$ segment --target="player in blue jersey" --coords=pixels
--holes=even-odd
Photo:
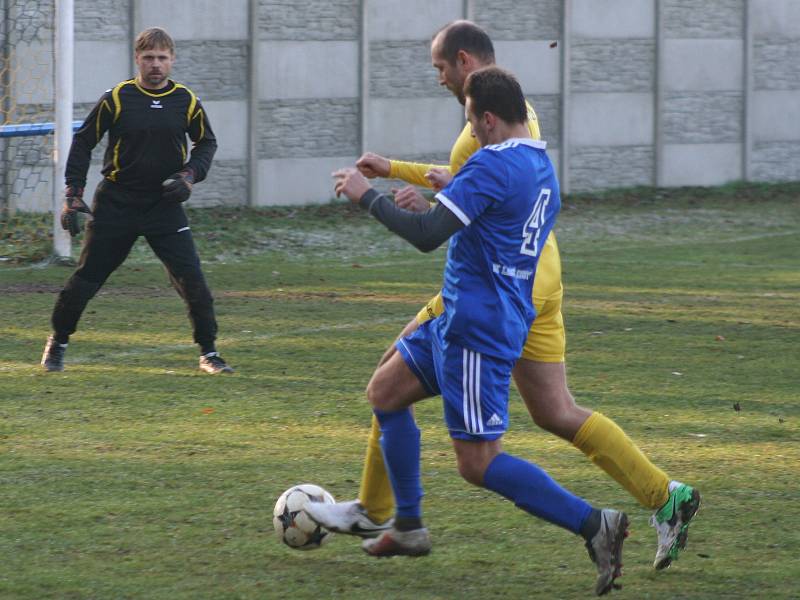
[[[426,555],[431,549],[430,535],[421,520],[420,435],[409,406],[434,394],[443,396],[446,422],[452,439],[460,474],[469,482],[499,493],[527,512],[583,536],[598,573],[595,589],[599,596],[610,591],[621,572],[621,553],[628,522],[626,514],[610,509],[600,510],[562,488],[539,466],[502,452],[501,438],[508,425],[508,392],[512,369],[522,349],[535,313],[531,294],[539,254],[560,209],[559,186],[543,142],[531,140],[527,124],[527,110],[521,88],[514,76],[494,66],[471,72],[465,84],[466,116],[481,147],[437,196],[439,202],[425,213],[411,213],[397,207],[391,199],[376,192],[355,168],[334,172],[336,192],[361,205],[389,229],[426,252],[450,239],[443,284],[444,313],[397,342],[398,351],[375,371],[366,392],[381,427],[381,443],[397,506],[393,527],[362,546],[372,556]]]

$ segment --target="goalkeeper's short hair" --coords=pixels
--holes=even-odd
[[[134,44],[134,49],[136,53],[156,49],[168,49],[173,55],[175,52],[175,45],[173,39],[163,28],[157,27],[152,27],[142,31],[137,37]]]

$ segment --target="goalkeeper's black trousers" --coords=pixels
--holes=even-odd
[[[87,304],[109,277],[125,260],[139,236],[143,236],[165,267],[172,284],[186,303],[195,341],[203,353],[213,351],[217,330],[212,296],[204,277],[185,213],[181,205],[174,202],[162,201],[158,192],[134,192],[105,180],[97,187],[92,208],[94,218],[87,223],[84,243],[77,268],[58,296],[52,316],[52,324],[55,338],[63,344],[76,331],[78,322]]]

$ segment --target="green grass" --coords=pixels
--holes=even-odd
[[[217,302],[221,352],[238,369],[234,377],[212,378],[198,373],[184,308],[143,243],[90,305],[70,346],[64,374],[43,374],[38,365],[54,297],[71,270],[19,263],[0,268],[0,570],[0,598],[29,599],[437,598],[579,598],[591,596],[593,568],[578,538],[530,517],[489,492],[471,487],[457,477],[438,398],[420,404],[426,518],[436,546],[430,558],[377,561],[364,556],[355,540],[339,535],[320,551],[300,553],[276,543],[271,527],[272,504],[285,487],[305,481],[318,483],[343,500],[356,495],[370,416],[362,392],[376,361],[396,333],[439,286],[443,253],[417,254],[360,213],[335,205],[308,209],[197,211],[192,225]],[[655,540],[648,512],[568,444],[535,428],[514,391],[506,449],[541,464],[563,484],[596,504],[624,508],[632,518],[632,535],[626,543],[624,589],[613,593],[616,598],[798,598],[800,419],[798,384],[800,324],[800,193],[791,185],[672,191],[632,190],[597,199],[569,198],[557,228],[563,258],[570,384],[579,402],[614,418],[661,469],[703,491],[704,501],[682,558],[663,574],[651,571]]]

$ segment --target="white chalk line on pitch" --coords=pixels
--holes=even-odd
[[[237,336],[230,336],[218,338],[218,342],[227,346],[233,344],[284,338],[290,338],[329,331],[356,329],[377,325],[397,323],[406,324],[412,317],[385,318],[323,326],[299,328],[290,332],[256,334],[245,337]],[[143,348],[118,352],[113,353],[113,358],[142,356],[169,351],[178,351],[196,348],[195,343],[161,345],[150,348]],[[80,364],[96,364],[108,362],[107,357],[88,357],[74,354],[75,360],[65,359],[67,366],[71,363]],[[67,354],[69,358],[69,349]]]

